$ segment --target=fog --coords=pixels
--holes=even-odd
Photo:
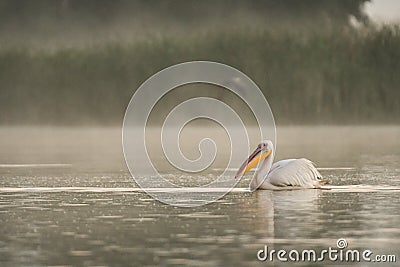
[[[0,162],[6,164],[28,163],[33,164],[71,164],[75,168],[87,171],[94,170],[98,172],[127,172],[122,152],[121,129],[117,127],[27,127],[15,126],[13,127],[2,127],[0,133]],[[398,126],[279,126],[277,130],[277,149],[276,160],[288,158],[306,157],[311,159],[321,167],[362,167],[357,160],[365,160],[358,158],[359,154],[365,154],[374,161],[397,164],[388,160],[391,155],[397,154],[399,147],[400,130]],[[190,125],[182,133],[180,141],[182,151],[189,159],[194,159],[200,156],[198,148],[199,140],[208,137],[213,139],[216,143],[218,151],[216,160],[210,168],[221,168],[226,166],[230,151],[227,133],[221,127],[209,126]],[[160,128],[150,128],[147,132],[147,141],[146,145],[151,159],[162,172],[175,170],[168,162],[163,154],[160,142]],[[250,150],[258,146],[258,130],[253,127],[248,127]],[[247,156],[247,152],[243,150],[243,161]],[[146,159],[147,155],[138,155],[138,158]]]

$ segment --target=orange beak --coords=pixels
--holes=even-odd
[[[266,158],[271,154],[271,150],[268,150],[257,147],[257,148],[248,158],[241,166],[235,176],[235,179],[241,177],[254,167],[260,162]]]

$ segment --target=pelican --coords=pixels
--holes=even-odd
[[[281,190],[289,189],[312,188],[319,188],[327,182],[322,181],[322,176],[311,161],[305,158],[295,159],[288,159],[279,161],[273,164],[272,163],[274,156],[273,144],[269,139],[259,144],[256,149],[242,165],[235,176],[235,178],[241,177],[259,163],[259,167],[255,174],[255,176],[251,182],[250,187],[251,191],[258,189]]]

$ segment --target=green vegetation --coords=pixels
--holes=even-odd
[[[193,60],[212,60],[232,65],[250,76],[261,88],[269,101],[278,123],[400,123],[400,29],[396,26],[389,26],[378,29],[357,29],[345,28],[338,30],[297,32],[245,29],[229,32],[218,31],[171,38],[163,37],[128,43],[110,43],[101,45],[58,49],[54,50],[0,47],[0,124],[42,123],[74,124],[93,123],[120,124],[126,107],[135,89],[145,80],[157,71],[176,63]]]
[[[0,124],[120,124],[126,107],[135,89],[151,75],[170,65],[191,60],[210,60],[229,64],[246,73],[260,86],[270,103],[278,123],[302,124],[307,123],[399,123],[399,88],[400,31],[398,26],[375,28],[368,19],[363,7],[369,0],[251,0],[247,1],[235,0],[134,0],[36,0],[0,0]],[[238,100],[214,88],[204,87],[201,94],[222,99],[236,108],[241,108]],[[198,87],[184,93],[173,95],[157,107],[160,113],[167,112],[173,105],[172,101],[196,95]],[[357,28],[349,25],[350,18],[357,23]]]

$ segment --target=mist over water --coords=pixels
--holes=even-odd
[[[39,168],[12,168],[2,167],[3,174],[15,175],[15,172],[26,174],[33,172],[72,172],[119,173],[124,174],[130,182],[130,186],[134,186],[133,180],[129,179],[122,152],[121,129],[116,127],[27,127],[2,127],[0,134],[0,162],[5,165],[34,164],[39,164]],[[288,158],[296,158],[305,157],[316,163],[317,167],[326,168],[334,168],[341,167],[359,170],[371,167],[384,170],[386,166],[397,171],[400,131],[399,126],[277,126],[277,149],[275,157],[275,161]],[[202,138],[209,137],[215,141],[218,149],[217,157],[213,164],[207,170],[214,174],[208,179],[213,179],[215,174],[226,166],[226,160],[229,155],[229,149],[228,137],[222,128],[214,125],[206,127],[197,125],[188,125],[182,132],[180,139],[181,148],[184,155],[191,159],[199,157],[198,143]],[[146,138],[154,142],[148,142],[147,150],[151,159],[159,170],[165,173],[181,173],[167,162],[163,153],[161,145],[161,132],[156,128],[150,128],[147,132]],[[79,184],[74,184],[75,179],[49,180],[44,185],[63,186],[91,185],[96,182],[89,178],[76,180]],[[396,185],[398,179],[388,172],[387,177],[372,179],[366,184]],[[249,128],[250,147],[255,148],[258,144],[258,134],[256,128]],[[33,179],[19,180],[15,178],[21,186],[42,185]],[[352,172],[349,172],[350,181],[340,180],[339,184],[343,185],[355,183]],[[40,168],[40,164],[66,164],[61,166]],[[243,151],[243,160],[248,156],[247,151]],[[11,181],[3,180],[3,185],[7,185]],[[338,180],[333,180],[332,184],[338,184]],[[138,158],[147,156],[137,154]],[[244,180],[242,185],[247,186]]]

